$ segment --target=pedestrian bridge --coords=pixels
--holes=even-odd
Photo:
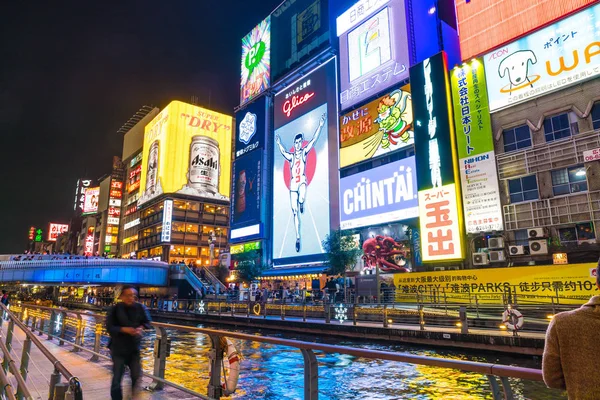
[[[0,278],[0,282],[10,282],[40,284],[70,284],[74,285],[99,284],[105,285],[118,284],[130,284],[138,286],[166,286],[168,282],[169,265],[165,262],[150,260],[109,259],[109,258],[76,256],[71,255],[16,255],[0,256]]]

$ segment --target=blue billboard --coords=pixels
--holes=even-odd
[[[235,160],[254,150],[263,148],[266,134],[267,102],[266,95],[249,104],[235,113],[235,118],[237,126],[236,132],[235,151]]]
[[[263,160],[263,151],[255,151],[237,159],[234,164],[232,172],[233,183],[232,187],[231,206],[231,226],[232,230],[238,228],[253,225],[260,224],[261,216],[262,187],[264,183],[262,178]]]
[[[273,180],[272,184],[273,202],[273,258],[276,264],[324,259],[322,241],[330,231],[332,213],[337,218],[337,192],[335,186],[330,183],[337,178],[337,113],[336,64],[334,58],[295,82],[277,94],[274,100],[274,117]],[[336,200],[332,205],[330,199]]]
[[[350,229],[399,221],[418,217],[418,198],[415,157],[414,156],[390,163],[340,179],[340,198],[341,212],[340,225],[341,229]]]

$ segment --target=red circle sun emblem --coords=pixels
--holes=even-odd
[[[305,169],[305,173],[307,181],[307,187],[311,183],[316,171],[317,158],[316,153],[314,147],[307,155],[307,157]],[[291,170],[289,161],[285,160],[283,168],[283,177],[286,187],[290,190]],[[304,139],[302,147],[304,148],[309,143]],[[290,153],[294,154],[295,150],[293,146],[289,151]]]

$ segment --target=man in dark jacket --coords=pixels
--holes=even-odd
[[[135,393],[136,386],[142,374],[140,356],[140,344],[144,328],[150,328],[150,318],[145,306],[137,302],[137,290],[132,286],[124,286],[120,296],[120,302],[110,308],[106,320],[106,328],[111,337],[109,345],[113,362],[113,377],[111,387],[111,400],[123,400],[121,383],[125,370],[125,366],[129,366],[132,383],[132,392]]]

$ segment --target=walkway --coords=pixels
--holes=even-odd
[[[109,361],[89,362],[90,354],[85,352],[75,353],[71,351],[72,347],[66,341],[64,346],[59,346],[57,339],[51,341],[46,339],[46,334],[39,338],[45,346],[53,353],[74,376],[78,377],[82,385],[85,400],[105,400],[110,399],[111,366]],[[48,399],[49,381],[53,367],[36,346],[32,344],[31,353],[31,358],[27,380],[28,386],[35,400],[44,400]],[[175,399],[184,400],[197,398],[172,388],[166,388],[162,391],[154,392],[143,391],[135,400],[152,400]],[[15,327],[14,331],[12,355],[18,365],[21,363],[22,345],[26,335],[19,329]],[[129,380],[127,376],[124,380],[124,388],[125,399],[130,399]],[[4,342],[6,338],[6,334],[8,323],[4,322],[0,334],[0,339]],[[146,387],[151,384],[151,379],[144,377],[142,387]],[[11,384],[16,387],[16,380],[10,375]]]

